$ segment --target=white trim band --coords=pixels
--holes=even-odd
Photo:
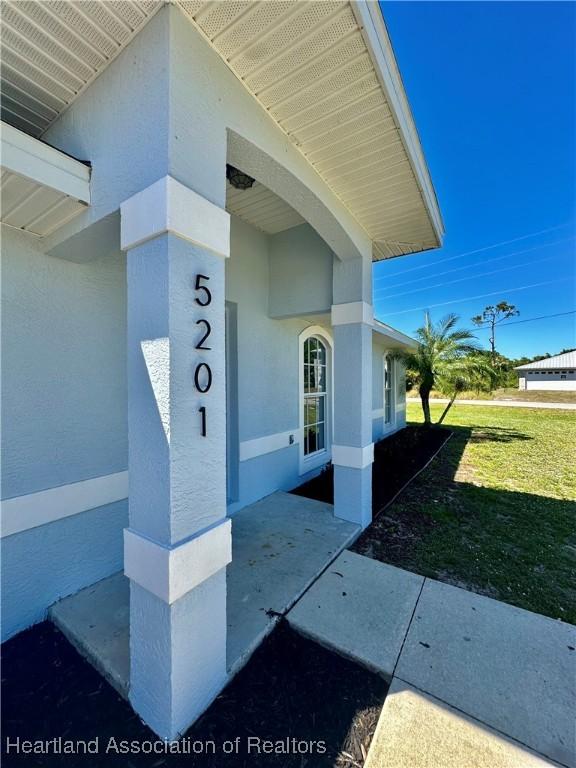
[[[239,448],[239,458],[240,462],[246,461],[261,456],[298,444],[300,441],[300,429],[295,429],[290,431],[268,435],[250,440],[241,442]],[[293,438],[291,443],[290,441],[291,436]]]
[[[48,187],[90,205],[90,167],[41,141],[28,135],[5,122],[1,121],[1,165],[3,169],[22,176],[40,185]]]
[[[331,305],[331,322],[332,326],[357,323],[364,323],[369,325],[373,325],[374,319],[373,310],[373,306],[363,301]]]
[[[361,448],[349,446],[337,445],[332,445],[332,464],[357,469],[363,469],[373,463],[374,459],[374,444],[372,443]]]
[[[170,605],[231,562],[232,556],[231,520],[227,518],[173,547],[169,548],[147,538],[130,529],[124,529],[124,572],[126,576]]]
[[[169,176],[165,176],[121,204],[121,250],[129,250],[167,232],[200,246],[221,256],[228,257],[230,250],[230,215],[224,210]]]
[[[121,472],[61,486],[1,501],[1,519],[0,534],[2,538],[9,536],[124,499],[128,498],[128,471]]]

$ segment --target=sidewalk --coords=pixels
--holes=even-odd
[[[576,410],[576,403],[558,403],[536,402],[523,401],[501,400],[482,400],[456,399],[453,407],[460,405],[478,405],[485,406],[516,407],[546,409]],[[431,398],[430,403],[448,404],[449,399],[447,398]],[[406,403],[421,403],[419,398],[407,398]]]
[[[348,551],[341,554],[289,613],[288,621],[296,630],[380,673],[392,681],[364,768],[532,768],[554,765],[574,768],[576,744],[573,713],[576,709],[576,627],[393,567]]]

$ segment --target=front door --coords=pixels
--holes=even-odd
[[[226,301],[225,312],[225,331],[226,379],[226,431],[227,501],[229,505],[239,499],[239,447],[238,424],[238,368],[237,345],[237,305]]]

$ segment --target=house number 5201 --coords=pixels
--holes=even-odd
[[[207,393],[210,389],[212,385],[212,370],[207,362],[202,361],[197,364],[194,373],[194,384],[197,391],[203,394]],[[198,294],[195,299],[196,304],[202,307],[206,307],[210,305],[212,301],[212,295],[210,290],[204,283],[210,279],[207,275],[197,274],[195,281],[195,289]],[[207,319],[201,318],[196,323],[201,329],[201,334],[194,348],[203,351],[210,351],[211,347],[206,344],[211,333],[211,326]],[[200,406],[199,411],[201,418],[201,436],[207,436],[207,415],[205,406]]]

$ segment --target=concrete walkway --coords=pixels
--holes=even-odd
[[[289,623],[298,631],[384,675],[391,683],[366,763],[366,768],[533,768],[552,765],[576,766],[574,715],[576,708],[576,627],[569,625],[345,551],[341,554],[288,614]]]
[[[476,405],[487,406],[536,408],[534,409],[576,410],[576,403],[561,403],[539,402],[504,400],[483,400],[457,399],[452,407],[460,405]],[[431,398],[430,403],[447,404],[450,400],[446,398]],[[407,403],[421,403],[419,398],[407,398]]]

